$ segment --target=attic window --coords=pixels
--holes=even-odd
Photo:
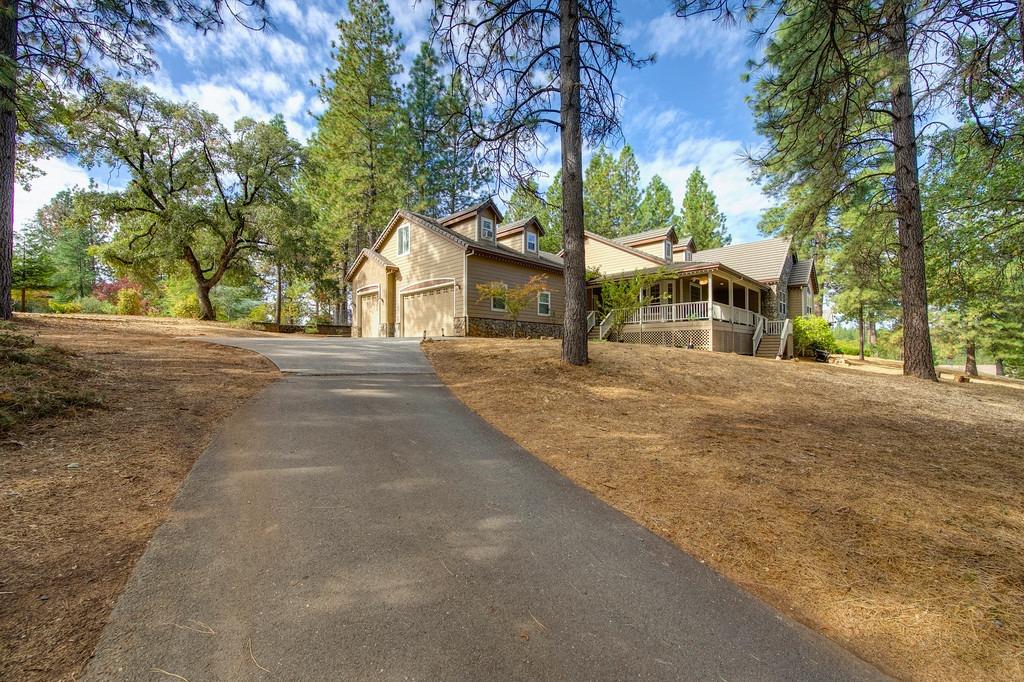
[[[410,229],[408,225],[403,225],[397,230],[398,250],[398,254],[399,256],[408,254],[410,250]]]
[[[673,259],[673,246],[670,240],[666,239],[664,242],[664,260],[671,262]]]
[[[526,244],[526,249],[527,251],[536,253],[538,249],[537,234],[531,231],[527,231],[525,234]]]
[[[488,218],[480,217],[480,240],[493,241],[494,239],[494,224],[492,220]]]

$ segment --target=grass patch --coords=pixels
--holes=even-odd
[[[84,387],[84,382],[96,372],[81,358],[60,346],[39,344],[30,336],[14,331],[12,326],[4,325],[0,330],[0,434],[42,418],[65,414],[80,408],[102,407],[102,401],[96,393]]]

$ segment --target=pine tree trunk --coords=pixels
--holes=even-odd
[[[975,377],[978,376],[978,370],[976,356],[976,343],[973,339],[966,342],[966,350],[965,373],[969,376]]]
[[[1005,370],[1004,363],[1003,359],[996,359],[995,364],[995,375],[1000,377],[1005,375]]]
[[[918,170],[918,163],[907,30],[907,19],[903,3],[897,0],[892,3],[895,9],[890,29],[890,41],[895,67],[899,71],[893,79],[892,106],[897,224],[900,245],[899,254],[903,326],[903,358],[905,375],[936,381],[929,330],[924,251],[924,236]]]
[[[877,333],[877,324],[873,314],[869,314],[868,319],[868,344],[872,346],[876,346],[878,342]]]
[[[16,67],[13,72],[4,76],[10,79],[10,85],[0,88],[0,320],[10,320],[13,314],[12,297],[14,222],[15,160],[17,140],[17,123],[15,101]],[[16,65],[17,53],[17,5],[15,0],[0,0],[0,54],[12,65]]]
[[[197,294],[200,310],[200,315],[199,319],[206,321],[212,321],[216,319],[213,305],[210,296],[211,287],[207,285],[197,283]]]
[[[565,307],[563,325],[562,359],[570,364],[580,366],[588,363],[588,344],[586,324],[586,292],[583,220],[582,144],[581,121],[579,22],[579,0],[561,0],[559,4],[560,22],[560,103],[562,175],[562,213],[565,274]]]
[[[865,346],[865,331],[864,308],[863,304],[860,304],[858,314],[859,342],[859,359],[863,361],[865,358],[864,350]]]

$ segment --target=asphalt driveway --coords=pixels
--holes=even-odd
[[[288,374],[229,419],[194,468],[121,597],[85,677],[94,680],[318,680],[551,679],[851,680],[880,678],[880,674],[830,642],[786,618],[563,478],[467,410],[437,379],[414,341],[281,338],[223,340],[264,353]],[[494,395],[511,407],[530,396]]]

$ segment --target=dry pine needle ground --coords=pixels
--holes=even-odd
[[[465,403],[543,460],[600,497],[787,612],[836,639],[892,674],[910,679],[1022,679],[1024,675],[1024,391],[993,385],[930,383],[827,366],[664,348],[592,343],[592,365],[577,369],[561,363],[557,341],[464,340],[424,344],[438,373]]]
[[[0,372],[0,394],[12,394],[5,406],[7,426],[0,433],[0,536],[4,537],[0,566],[0,680],[71,680],[86,662],[130,572],[193,463],[209,441],[216,424],[278,375],[274,367],[260,356],[240,350],[175,337],[238,333],[227,327],[140,319],[21,316],[7,331],[22,337],[9,343],[8,353],[22,353],[17,372]],[[25,402],[26,380],[38,395]],[[8,354],[4,370],[14,365]]]

